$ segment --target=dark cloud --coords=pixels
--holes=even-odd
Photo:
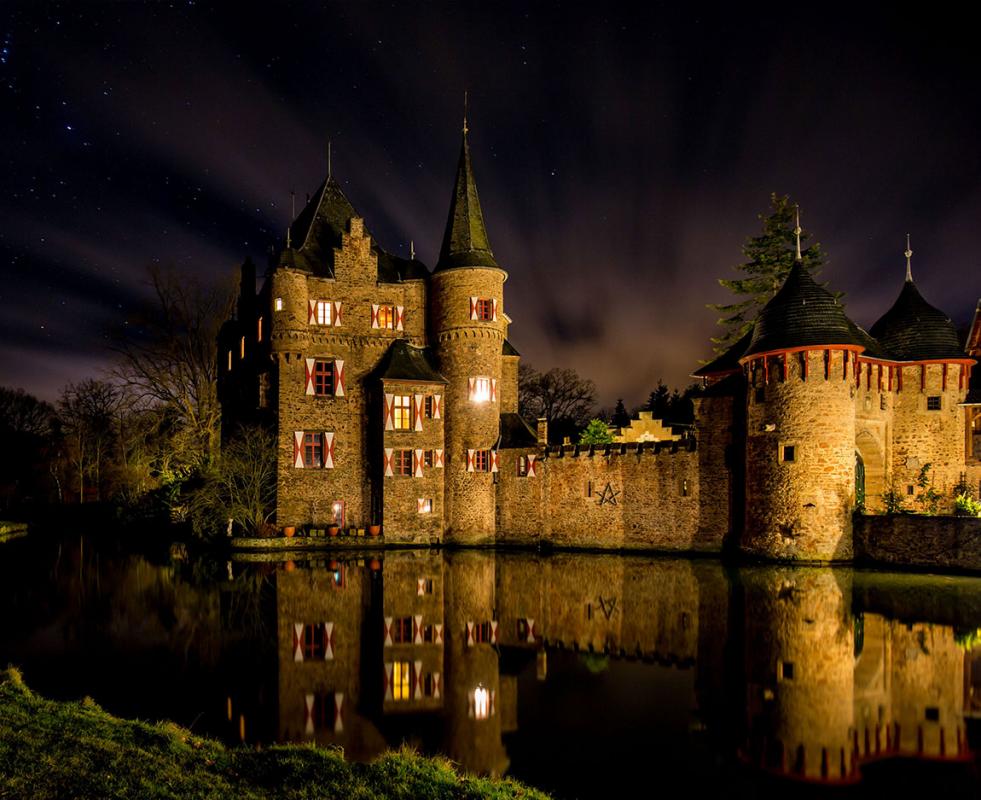
[[[881,9],[807,9],[806,21],[782,4],[775,13],[738,7],[708,13],[657,4],[587,7],[577,3],[289,4],[284,6],[13,3],[0,12],[10,54],[0,66],[0,131],[5,177],[0,200],[0,258],[3,264],[0,379],[50,397],[64,381],[108,364],[108,332],[132,320],[145,296],[146,266],[164,264],[209,282],[222,281],[247,254],[261,264],[290,219],[289,190],[296,189],[299,202],[318,185],[326,169],[326,140],[332,139],[334,171],[375,236],[390,250],[407,253],[410,239],[428,264],[437,258],[456,159],[463,91],[471,92],[472,151],[489,234],[498,259],[509,272],[506,302],[515,344],[536,367],[572,366],[597,382],[603,402],[640,402],[661,377],[677,386],[708,352],[716,316],[704,306],[727,298],[716,279],[729,274],[772,191],[791,194],[803,206],[805,223],[830,256],[823,278],[845,293],[850,315],[866,327],[890,305],[902,282],[906,231],[913,235],[914,271],[925,295],[959,321],[969,316],[981,288],[973,245],[981,207],[981,107],[972,101],[980,75],[971,29],[941,17],[907,16]]]

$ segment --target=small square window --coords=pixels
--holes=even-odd
[[[433,502],[431,498],[419,498],[417,502],[418,513],[423,514],[428,514],[432,513]]]
[[[940,716],[938,707],[925,707],[925,720],[929,722],[939,722],[939,718]]]
[[[476,450],[474,453],[474,468],[476,472],[488,472],[490,468],[490,450]]]
[[[927,396],[927,410],[932,411],[937,411],[941,410],[941,396]]]
[[[283,305],[283,299],[280,297],[276,297],[274,303],[274,307],[275,311],[282,311],[284,306]]]
[[[912,485],[907,485],[906,490],[906,494],[911,497],[914,493],[914,486]]]
[[[783,445],[781,448],[781,461],[787,463],[795,462],[797,454],[795,445]]]
[[[780,667],[780,678],[783,680],[794,680],[794,666],[793,662],[781,662]]]

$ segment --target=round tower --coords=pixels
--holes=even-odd
[[[470,158],[467,127],[464,121],[462,147],[440,255],[431,280],[430,319],[441,372],[448,381],[445,420],[445,499],[446,541],[456,543],[488,543],[495,537],[495,478],[500,421],[500,397],[502,353],[506,330],[503,306],[503,285],[508,275],[498,265],[491,250],[483,220]]]
[[[797,259],[782,287],[763,308],[755,323],[749,345],[740,362],[747,376],[746,523],[740,547],[749,555],[780,560],[844,560],[852,558],[852,512],[855,505],[856,463],[854,389],[855,360],[864,347],[860,330],[848,319],[836,298],[815,282],[801,262],[798,239]]]

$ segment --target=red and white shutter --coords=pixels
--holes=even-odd
[[[396,323],[395,328],[400,331],[404,330],[404,306],[395,306],[395,321]]]
[[[497,473],[499,470],[498,457],[498,451],[494,450],[490,450],[490,471],[493,473]]]
[[[334,694],[335,715],[334,720],[334,732],[339,733],[343,732],[343,708],[344,692],[338,692]]]
[[[491,402],[497,402],[497,380],[491,377],[491,394],[490,396]]]
[[[433,416],[434,419],[438,419],[441,418],[441,404],[442,398],[440,394],[434,394],[432,402]]]
[[[393,670],[393,665],[390,661],[384,664],[384,696],[385,700],[392,700],[393,696],[392,690]]]
[[[392,629],[393,617],[384,617],[384,646],[390,646],[393,644],[392,633]]]
[[[392,448],[384,448],[384,477],[394,477],[394,457]]]
[[[531,617],[526,620],[527,634],[527,642],[534,643],[535,641],[534,620]]]
[[[394,394],[385,394],[384,399],[385,430],[394,430]]]
[[[421,449],[417,449],[413,451],[413,477],[418,478],[424,477],[423,469],[424,459],[424,451]]]
[[[323,439],[324,469],[334,469],[334,454],[335,438],[333,432],[323,432]]]
[[[418,432],[423,431],[424,405],[424,396],[420,394],[413,395],[414,413],[414,430]]]
[[[305,361],[305,395],[314,395],[315,393],[314,377],[315,363],[315,359],[311,358],[307,358]]]
[[[295,662],[301,662],[304,660],[303,651],[303,639],[304,627],[303,623],[294,623],[293,628],[293,657]]]
[[[473,377],[468,377],[468,400],[473,402],[475,391],[476,379]]]
[[[441,694],[441,676],[439,672],[435,672],[432,674],[433,692],[433,698],[440,698]]]
[[[467,452],[466,472],[475,472],[475,449],[468,449]]]
[[[414,644],[423,644],[423,638],[422,615],[416,615],[413,619],[414,635],[413,640]]]
[[[335,396],[345,396],[344,373],[344,360],[334,360],[334,379],[335,385],[334,390]]]
[[[371,328],[375,329],[379,328],[379,304],[371,304]]]
[[[304,436],[304,431],[294,431],[294,467],[299,468],[304,468],[303,452]]]
[[[312,325],[316,323],[316,318],[317,302],[314,300],[308,300],[308,324]]]
[[[334,656],[334,626],[332,622],[323,622],[324,634],[324,660],[333,660]]]
[[[414,683],[413,698],[416,699],[421,698],[423,694],[423,683],[422,660],[417,660],[413,662],[414,672]]]
[[[434,630],[435,636],[434,638],[436,643],[441,644],[443,643],[443,625],[440,623],[436,623],[434,626]]]
[[[427,513],[427,498],[417,498],[417,513],[421,514],[423,513]]]
[[[496,620],[492,620],[490,624],[491,626],[491,639],[492,643],[497,644],[498,642],[498,623]]]
[[[425,593],[425,578],[417,578],[417,595],[422,597]]]
[[[470,297],[470,320],[478,320],[478,298],[473,296]]]
[[[465,643],[468,648],[474,645],[474,623],[471,621],[466,621],[466,638]]]
[[[529,454],[526,458],[527,467],[527,471],[526,473],[527,477],[536,477],[536,455]]]
[[[496,298],[491,300],[492,306],[492,321],[498,321],[498,302]]]
[[[443,449],[438,448],[434,450],[433,464],[434,468],[443,468],[444,464],[443,453]]]
[[[342,326],[342,303],[336,300],[333,304],[333,324],[336,328]]]
[[[315,700],[315,696],[311,693],[307,693],[304,698],[305,704],[305,735],[312,735],[314,732],[313,711]]]

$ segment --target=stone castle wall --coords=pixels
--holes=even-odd
[[[951,569],[962,571],[981,572],[981,518],[949,516],[898,515],[856,516],[854,530],[855,558],[860,563]]]
[[[846,560],[852,558],[851,517],[855,494],[855,454],[854,373],[842,363],[850,354],[831,350],[829,368],[825,377],[825,351],[788,354],[786,376],[781,375],[781,366],[771,359],[768,381],[760,360],[754,362],[747,399],[746,492],[746,523],[741,548],[750,555],[791,560]],[[786,456],[786,447],[793,447],[793,460]],[[805,380],[804,357],[808,359]]]

